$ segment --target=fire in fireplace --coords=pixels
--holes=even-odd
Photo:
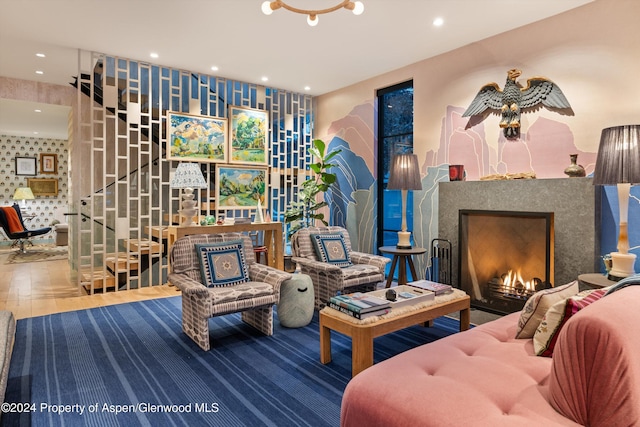
[[[550,279],[553,275],[553,212],[525,212],[460,210],[459,223],[459,271],[460,285],[471,297],[472,306],[499,313],[508,313],[521,310],[527,299],[537,291],[552,286]]]

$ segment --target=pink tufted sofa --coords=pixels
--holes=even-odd
[[[583,425],[600,427],[640,426],[640,286],[630,286],[610,294],[588,306],[569,319],[560,332],[552,358],[535,356],[532,339],[515,339],[519,312],[408,351],[371,367],[357,375],[347,386],[342,400],[341,425],[345,427],[376,426],[493,426],[570,426]]]

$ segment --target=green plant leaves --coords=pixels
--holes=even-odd
[[[287,234],[289,237],[301,228],[313,226],[317,220],[321,222],[325,225],[328,225],[323,213],[316,212],[329,205],[323,200],[319,202],[317,201],[319,194],[327,191],[333,183],[337,182],[337,175],[327,171],[335,165],[328,162],[343,150],[333,150],[325,155],[326,146],[325,142],[319,139],[315,139],[309,149],[309,153],[313,155],[317,161],[313,163],[309,164],[309,168],[316,175],[311,179],[307,180],[301,184],[301,190],[297,196],[297,200],[290,201],[284,215],[285,219],[285,223],[292,223]]]

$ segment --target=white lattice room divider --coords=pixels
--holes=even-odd
[[[166,112],[170,111],[227,118],[229,105],[268,111],[269,139],[267,184],[268,200],[267,208],[275,220],[283,221],[283,214],[289,200],[296,195],[311,160],[307,150],[312,140],[312,96],[162,66],[84,51],[79,51],[78,105],[74,115],[76,125],[72,144],[72,201],[78,214],[76,230],[72,230],[79,284],[92,294],[97,290],[123,290],[166,283],[167,268],[167,250],[162,231],[176,219],[179,208],[179,190],[169,188],[170,173],[179,162],[166,160]],[[200,163],[205,178],[210,184],[208,188],[199,192],[199,203],[213,201],[215,193],[215,163]],[[226,214],[207,204],[204,215]],[[240,210],[232,213],[238,216],[252,216],[254,211]]]

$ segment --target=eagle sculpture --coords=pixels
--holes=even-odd
[[[496,83],[490,83],[483,86],[462,116],[466,117],[483,115],[482,120],[490,113],[500,113],[502,117],[499,125],[503,130],[506,139],[517,139],[520,135],[520,113],[534,111],[544,106],[551,110],[562,114],[573,115],[570,105],[560,88],[550,80],[542,77],[535,77],[528,79],[526,87],[522,87],[516,80],[521,74],[521,70],[512,69],[507,72],[507,79],[502,91]]]

